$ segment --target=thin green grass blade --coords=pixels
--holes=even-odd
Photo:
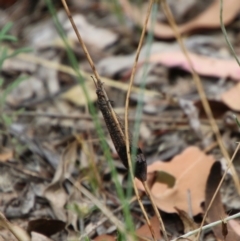
[[[227,32],[225,26],[223,22],[223,0],[220,0],[220,21],[221,29],[223,33],[228,46],[231,52],[239,66],[240,66],[240,61],[239,61],[237,56],[236,55],[235,51],[228,37]]]
[[[14,81],[14,82],[9,85],[8,86],[3,92],[1,96],[0,97],[0,108],[2,108],[4,103],[5,103],[7,97],[10,92],[11,94],[11,90],[12,91],[23,81],[27,79],[27,77],[25,76],[21,76],[19,77],[15,80]]]

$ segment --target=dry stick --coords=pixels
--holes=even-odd
[[[107,103],[108,108],[111,112],[112,116],[114,119],[114,121],[118,127],[119,132],[121,136],[125,138],[123,131],[122,127],[121,129],[121,124],[118,119],[113,109],[106,93],[104,89],[100,80],[100,77],[91,58],[90,54],[89,54],[87,49],[76,26],[74,22],[71,14],[69,10],[65,0],[62,0],[63,5],[70,21],[75,32],[79,41],[79,42],[83,49],[89,63],[94,73],[97,83],[95,83],[96,87],[96,88],[100,88],[100,89],[103,93],[106,100],[106,105]],[[144,215],[150,230],[153,236],[154,240],[155,240],[153,229],[150,222],[145,210],[139,197],[138,193],[135,194],[137,195],[139,204]],[[129,146],[129,141],[128,144]],[[134,186],[134,181],[133,184]]]
[[[82,47],[86,57],[93,71],[95,77],[97,81],[98,85],[101,85],[100,77],[98,73],[91,57],[85,45],[77,28],[70,12],[65,0],[62,0],[63,5],[70,21],[75,32],[77,36],[79,42],[81,46]],[[112,108],[111,103],[109,100],[107,95],[104,89],[102,87],[102,90],[106,99],[108,100],[107,103],[108,106],[111,111],[113,117],[115,121],[116,124],[117,122],[119,126],[120,124],[116,115]]]
[[[130,78],[129,87],[127,93],[125,105],[125,130],[126,142],[127,156],[129,168],[130,173],[134,188],[137,198],[139,198],[139,196],[137,188],[135,184],[134,179],[132,163],[131,158],[129,141],[128,124],[128,112],[130,95],[134,77],[136,72],[137,65],[140,53],[143,43],[144,37],[146,30],[151,11],[154,1],[155,0],[150,0],[150,2],[148,6],[147,13],[143,27],[143,28],[138,46],[134,63]],[[157,208],[151,195],[151,193],[147,185],[146,180],[145,181],[141,180],[146,192],[149,197],[153,207],[156,215],[160,223],[161,227],[164,237],[165,241],[169,240],[168,239],[167,233],[165,229],[165,227],[160,214]],[[150,228],[150,223],[149,226]]]
[[[208,101],[207,100],[205,92],[203,86],[199,77],[195,70],[191,60],[189,56],[185,46],[183,42],[177,26],[170,10],[166,2],[166,0],[161,1],[163,9],[174,32],[181,48],[190,66],[192,76],[195,83],[197,87],[198,92],[205,111],[210,122],[211,127],[216,137],[217,141],[222,153],[224,156],[228,164],[230,163],[230,157],[224,146],[222,142],[221,135],[219,131],[218,127],[214,119],[213,114]],[[239,194],[240,194],[240,189],[239,180],[235,169],[234,166],[231,166],[231,170],[234,181]]]
[[[217,189],[216,189],[212,198],[209,204],[205,213],[199,229],[199,230],[196,240],[198,240],[200,236],[201,232],[201,228],[202,228],[205,221],[208,213],[216,196],[217,195],[219,190],[230,167],[240,147],[240,143],[238,143],[238,145],[230,161],[230,162],[227,167],[221,179],[221,180],[218,185]]]
[[[240,217],[240,212],[236,214],[235,214],[224,219],[219,220],[209,224],[202,227],[202,230],[207,230],[218,225],[222,223],[222,221],[226,222],[230,220],[235,219]],[[200,228],[197,229],[192,231],[191,231],[179,237],[172,240],[170,241],[176,241],[180,239],[180,238],[184,238],[189,237],[199,232]]]

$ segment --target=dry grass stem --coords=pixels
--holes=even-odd
[[[151,12],[152,7],[155,0],[151,0],[149,3],[145,20],[142,31],[138,46],[136,53],[135,59],[132,70],[130,79],[129,86],[127,93],[125,105],[125,132],[126,142],[127,154],[129,169],[132,180],[134,187],[135,192],[139,202],[140,207],[142,205],[138,192],[138,191],[134,182],[134,177],[130,151],[128,127],[128,112],[130,95],[133,82],[136,71],[138,61],[141,49],[143,44],[144,38],[146,32],[147,26]],[[168,239],[166,231],[159,212],[153,200],[153,199],[150,198],[152,204],[161,225],[164,236],[164,239],[167,241]],[[150,230],[151,230],[153,236],[154,238],[154,234],[149,220],[147,215],[144,210],[144,212],[143,213],[147,221]],[[149,198],[150,196],[149,189],[146,189],[146,186],[144,182],[143,183],[147,194],[148,192]]]
[[[81,48],[82,47],[86,57],[90,65],[97,80],[100,80],[100,77],[98,73],[91,57],[85,45],[77,28],[70,12],[67,4],[65,0],[62,0],[62,3],[67,14],[70,21],[75,32],[79,42],[81,44]]]
[[[66,12],[74,30],[77,36],[79,42],[84,51],[86,57],[91,67],[95,77],[97,81],[98,86],[101,86],[102,84],[100,80],[100,77],[96,69],[95,65],[93,61],[81,36],[77,28],[70,12],[67,4],[65,0],[62,0],[63,5]],[[102,86],[102,91],[107,101],[107,104],[115,121],[116,124],[117,122],[118,128],[121,132],[121,126],[115,113],[113,110],[113,109],[104,88]]]
[[[167,234],[167,230],[166,232],[165,226],[162,219],[157,207],[155,203],[154,202],[151,192],[147,184],[147,182],[142,182],[143,185],[145,189],[146,193],[149,198],[154,209],[154,211],[160,223],[162,232],[163,232],[164,238],[167,241],[169,240]]]
[[[162,3],[162,7],[168,20],[170,25],[172,28],[174,32],[178,42],[189,64],[193,78],[194,81],[197,87],[198,92],[205,111],[208,118],[209,119],[212,130],[216,137],[217,141],[222,153],[226,160],[229,166],[230,162],[230,157],[226,149],[223,144],[220,132],[217,125],[215,120],[204,90],[203,86],[199,77],[195,70],[186,48],[183,42],[177,26],[170,10],[166,2],[166,0],[162,0],[161,3]],[[240,194],[240,185],[238,176],[234,167],[234,166],[231,165],[231,170],[235,185],[239,194]]]
[[[73,76],[77,76],[74,70],[70,67],[66,65],[62,64],[35,56],[34,56],[30,54],[20,54],[15,58],[32,63],[38,64],[46,68],[50,69],[54,69]],[[100,79],[108,86],[120,89],[120,90],[127,91],[128,89],[128,84],[126,84],[122,82],[118,82],[108,78],[104,77],[101,76]],[[145,95],[151,97],[159,96],[163,97],[162,96],[159,92],[151,90],[145,90]],[[83,70],[81,70],[81,73],[84,78],[89,79],[90,79],[91,75],[91,74],[86,72]],[[133,92],[138,93],[142,91],[139,87],[134,87],[133,85],[132,90]],[[8,48],[8,50],[11,54],[12,50]]]
[[[68,178],[69,181],[73,184],[76,189],[87,197],[91,202],[95,204],[108,219],[116,226],[119,231],[123,233],[127,233],[127,232],[123,223],[115,217],[115,216],[104,204],[85,188],[77,181],[75,181],[71,178]],[[128,236],[128,240],[134,240],[131,236],[127,235]]]

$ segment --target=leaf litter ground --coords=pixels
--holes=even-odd
[[[1,29],[10,19],[14,23],[11,33],[19,38],[17,45],[1,45],[6,48],[11,49],[21,46],[28,46],[33,49],[32,53],[19,55],[4,62],[1,72],[3,80],[2,93],[13,83],[16,78],[25,74],[27,78],[11,90],[2,104],[0,162],[0,210],[11,223],[29,232],[32,240],[74,240],[85,234],[96,240],[115,240],[116,228],[91,201],[80,191],[74,187],[73,182],[79,183],[88,190],[113,212],[119,220],[124,221],[122,211],[116,211],[121,205],[111,175],[110,168],[105,157],[82,90],[68,68],[69,64],[64,46],[61,41],[44,2],[40,1],[35,5],[23,0],[19,0],[14,6],[1,5]],[[146,155],[148,163],[148,181],[170,237],[174,238],[198,227],[207,204],[216,187],[215,178],[227,167],[210,128],[189,71],[189,67],[160,11],[154,34],[156,38],[150,48],[147,68],[144,67],[148,50],[147,44],[143,47],[135,79],[135,87],[140,86],[144,72],[146,71],[146,94],[143,99],[143,113],[140,123],[138,143]],[[218,16],[218,0],[200,7],[196,0],[190,5],[182,3],[183,9],[176,8],[169,0],[170,6],[174,12],[182,33],[189,33],[184,40],[188,49],[196,71],[201,77],[208,99],[222,136],[227,151],[232,155],[239,140],[239,129],[233,117],[233,113],[239,118],[239,83],[240,75],[239,68],[231,56],[215,16]],[[141,25],[144,18],[139,19],[139,10],[134,6],[134,13],[130,19],[126,18],[129,10],[130,2],[120,1],[123,10],[119,18],[111,5],[97,1],[77,1],[71,0],[70,7],[75,20],[101,76],[109,79],[103,82],[110,99],[114,102],[114,108],[117,114],[123,118],[126,89],[131,70],[140,33],[137,26]],[[207,222],[212,222],[238,212],[240,208],[240,201],[230,173],[226,177],[213,209],[210,209]],[[79,68],[86,73],[85,78],[90,99],[97,107],[95,89],[90,77],[91,71],[61,5],[56,3],[57,14],[79,63]],[[239,52],[239,2],[232,0],[227,7],[225,22],[228,26],[228,32],[237,53]],[[100,113],[98,117],[104,129],[104,137],[111,151],[111,157],[117,170],[117,176],[125,192],[128,185],[126,169],[120,163]],[[137,203],[133,202],[131,206],[131,212],[137,236],[152,238]],[[139,88],[135,88],[131,96],[130,109],[130,129],[132,129],[135,119]],[[160,228],[149,202],[143,193],[143,199],[158,239],[161,239]],[[220,229],[216,228],[211,232],[205,232],[203,236],[204,240],[215,239],[224,240]],[[234,234],[239,241],[239,225],[236,219],[230,222],[228,241]],[[8,231],[0,229],[0,240],[17,240]],[[162,93],[178,99],[179,106],[171,102],[167,98],[163,98]],[[194,9],[199,13],[198,17],[185,15]],[[239,174],[239,154],[235,160],[234,165]],[[121,15],[126,20],[121,22]]]

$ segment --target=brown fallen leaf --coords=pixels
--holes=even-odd
[[[196,72],[200,75],[204,76],[208,76],[220,78],[230,78],[239,81],[240,79],[240,69],[234,58],[230,58],[222,59],[193,53],[189,51],[189,56]],[[138,64],[139,72],[145,61],[156,64],[160,64],[167,67],[171,68],[176,67],[190,72],[191,68],[186,58],[180,49],[175,43],[171,44],[167,44],[163,42],[158,42],[152,44],[150,56],[147,60],[145,54],[146,50],[146,46],[143,47],[143,53],[140,55]],[[104,58],[98,65],[98,68],[101,74],[108,76],[113,76],[117,73],[124,72],[124,78],[129,78],[131,73],[130,68],[131,64],[134,60],[133,54],[125,56],[117,56]],[[135,77],[135,82],[139,84],[137,79]]]
[[[195,70],[199,75],[217,77],[227,78],[231,78],[235,80],[240,80],[240,69],[236,62],[233,58],[231,59],[219,59],[207,56],[204,56],[192,53],[189,52],[189,56],[192,62],[193,66]],[[157,53],[150,56],[149,62],[155,62],[160,63],[168,67],[178,67],[185,70],[190,72],[191,68],[185,56],[180,50],[175,50],[177,51],[172,51]]]
[[[221,98],[224,103],[230,108],[235,111],[240,111],[240,82],[233,87],[221,95]]]
[[[177,208],[176,207],[177,213],[178,211],[179,216],[181,219],[183,223],[184,227],[184,233],[187,233],[193,230],[198,228],[198,226],[194,221],[188,214],[188,213],[184,211]]]
[[[13,158],[14,154],[15,153],[11,150],[7,150],[9,151],[6,151],[2,153],[0,153],[0,162],[4,162],[8,161],[8,160]]]
[[[233,220],[229,220],[228,223],[237,235],[240,236],[240,225],[239,221],[232,219]]]
[[[206,189],[206,196],[205,207],[207,208],[212,198],[219,183],[221,179],[222,174],[221,173],[221,166],[220,162],[215,162],[212,166],[210,173],[207,180]],[[226,217],[226,216],[221,199],[220,193],[218,192],[216,197],[213,202],[211,207],[208,213],[208,216],[209,222],[213,222],[217,221]],[[213,227],[213,231],[216,237],[219,241],[221,240],[228,241],[238,241],[240,240],[240,236],[239,236],[235,233],[230,225],[228,225],[228,234],[227,234],[225,239],[224,239],[222,231],[222,226],[220,225],[216,225],[218,226]]]
[[[240,69],[236,62],[233,58],[223,59],[216,58],[208,56],[205,56],[189,52],[189,56],[196,72],[200,75],[204,76],[208,76],[220,78],[230,78],[239,82],[240,78]],[[148,60],[147,61],[151,63],[160,64],[167,67],[171,68],[176,67],[190,72],[191,69],[187,60],[183,53],[175,45],[165,46],[163,51],[161,48],[162,43],[157,43],[159,44],[154,44],[153,50]],[[125,78],[126,78],[130,75],[131,71],[126,72],[129,68],[130,64],[128,63],[132,62],[132,54],[127,56],[122,56],[113,58],[111,57],[105,59],[99,64],[99,68],[102,74],[104,74],[108,76],[112,76],[118,72],[125,71]],[[141,56],[138,65],[139,69],[143,65],[144,61],[146,61],[145,57]]]
[[[214,118],[216,119],[223,118],[223,116],[229,109],[227,105],[221,101],[208,99],[208,102],[212,111],[213,115]],[[201,100],[198,100],[193,104],[197,107],[198,111],[199,118],[203,119],[207,119],[207,117]]]
[[[176,156],[169,162],[164,162],[158,161],[148,166],[148,176],[154,172],[160,171],[164,171],[175,177],[176,181],[173,188],[168,188],[167,185],[159,182],[156,182],[152,185],[151,190],[154,200],[159,209],[167,212],[172,213],[176,212],[175,207],[176,207],[186,212],[191,208],[194,216],[202,212],[201,204],[205,199],[205,188],[210,168],[215,161],[212,156],[207,155],[203,152],[197,147],[192,146],[189,147],[180,154]],[[144,189],[141,183],[135,179],[137,186],[140,190],[144,190]],[[188,200],[188,193],[190,193],[191,199],[191,204]]]
[[[188,22],[183,24],[178,25],[179,32],[183,34],[183,33],[187,33],[198,30],[203,29],[212,29],[220,27],[219,12],[220,0],[215,0],[207,9]],[[144,20],[142,16],[146,16],[147,5],[145,5],[141,8],[133,4],[129,4],[127,0],[121,0],[122,5],[124,10],[129,17],[135,22],[139,25],[143,26]],[[240,0],[223,0],[224,7],[223,10],[223,21],[225,25],[229,24],[234,18],[238,14],[240,7]],[[155,25],[154,32],[155,36],[162,38],[171,38],[176,37],[171,27],[167,24],[156,22]],[[148,24],[148,30],[152,29],[151,23]]]
[[[138,237],[138,241],[146,241],[143,239],[141,239],[141,237],[150,239],[151,241],[152,236],[151,231],[150,233],[149,226],[146,224],[145,224],[142,226],[137,230],[136,229],[136,234],[139,238]],[[155,237],[158,241],[159,240],[161,239],[161,235],[160,224],[158,218],[155,216],[150,219],[150,222],[154,231]]]

